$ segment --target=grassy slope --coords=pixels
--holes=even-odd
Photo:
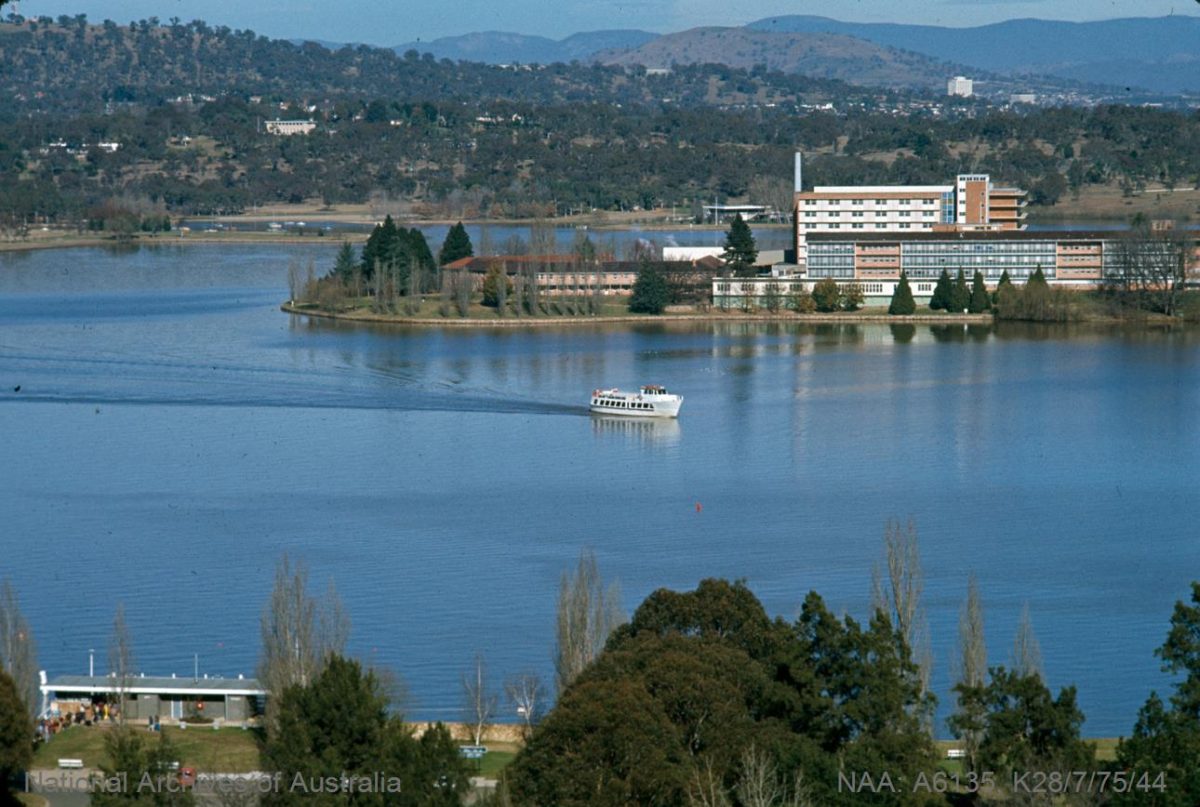
[[[209,727],[194,727],[184,730],[165,726],[163,733],[176,748],[181,765],[195,767],[200,771],[245,772],[260,769],[260,752],[257,732],[231,728],[216,730]],[[104,736],[109,729],[102,727],[73,726],[57,734],[46,744],[39,747],[34,760],[34,768],[56,768],[58,758],[81,758],[87,768],[98,768],[104,760]],[[155,736],[140,727],[136,730],[152,741]]]

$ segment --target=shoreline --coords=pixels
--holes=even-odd
[[[507,328],[623,324],[706,323],[712,322],[826,324],[952,324],[969,325],[992,324],[995,320],[991,314],[921,314],[895,316],[884,313],[864,312],[825,314],[748,314],[740,312],[716,312],[687,314],[594,316],[528,317],[487,320],[481,319],[412,317],[397,315],[370,313],[343,314],[306,309],[285,301],[279,309],[288,315],[312,317],[342,322],[420,327],[481,328]]]

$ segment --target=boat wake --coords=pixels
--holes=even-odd
[[[64,404],[378,410],[382,411],[475,412],[535,415],[587,415],[586,406],[525,398],[499,390],[481,388],[462,381],[428,380],[432,367],[383,368],[345,364],[303,368],[217,362],[167,355],[135,356],[101,352],[81,357],[52,352],[9,351],[0,345],[0,403],[57,403]]]

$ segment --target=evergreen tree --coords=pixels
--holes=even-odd
[[[34,730],[28,711],[13,679],[7,672],[0,668],[0,801],[7,792],[8,783],[17,775],[26,769],[32,760]]]
[[[987,291],[982,273],[977,269],[973,277],[969,302],[969,309],[970,313],[982,313],[987,311],[991,306],[991,298]]]
[[[950,303],[947,309],[955,313],[960,313],[969,309],[971,296],[970,291],[966,281],[963,269],[960,267],[957,272],[951,293]]]
[[[888,310],[889,315],[911,315],[915,313],[915,303],[910,285],[905,272],[901,270],[899,281],[894,291]]]
[[[482,298],[482,305],[495,308],[499,306],[501,298],[507,299],[511,295],[512,285],[505,272],[503,266],[497,263],[492,265],[486,272],[481,290]],[[502,293],[500,287],[502,281],[506,286]]]
[[[1037,770],[1087,770],[1094,764],[1094,749],[1079,738],[1084,716],[1077,706],[1075,687],[1064,687],[1055,699],[1038,674],[1024,675],[998,667],[991,670],[991,682],[986,686],[971,686],[962,681],[954,688],[959,695],[960,710],[950,720],[952,730],[959,734],[977,727],[963,722],[964,715],[985,713],[982,739],[979,748],[979,764],[982,769],[998,772],[997,779],[1011,781],[1010,772]]]
[[[825,278],[815,284],[811,295],[817,311],[825,313],[837,311],[841,306],[842,294],[836,282],[830,278]]]
[[[1036,268],[1034,273],[1030,277],[1026,285],[1027,289],[1035,286],[1044,288],[1048,288],[1048,282],[1039,263]]]
[[[269,733],[262,753],[269,770],[283,771],[288,778],[280,791],[267,794],[261,802],[268,807],[311,804],[390,803],[421,805],[456,805],[469,786],[465,765],[441,723],[429,730],[421,741],[416,740],[398,715],[389,714],[389,703],[382,684],[372,671],[364,671],[358,663],[334,654],[324,669],[308,686],[289,686],[280,698],[278,728]],[[298,776],[305,780],[332,777],[371,777],[377,773],[400,779],[401,797],[387,797],[314,800],[314,795],[287,786]]]
[[[114,793],[102,788],[91,794],[91,804],[97,807],[190,807],[196,802],[192,790],[178,788],[177,773],[170,768],[179,758],[177,750],[164,734],[158,735],[158,740],[151,740],[130,726],[122,725],[105,733],[104,742],[106,763],[100,766],[105,779],[119,778],[128,785]]]
[[[649,264],[644,262],[639,269],[637,278],[634,284],[628,310],[632,313],[644,313],[657,315],[662,313],[669,301],[669,290],[667,282],[661,271]]]
[[[1013,285],[1009,274],[1006,267],[1002,272],[1002,273],[996,287],[991,296],[992,304],[994,306],[1000,295],[1002,289],[1006,287],[1013,288]]]
[[[943,268],[936,284],[929,303],[930,310],[945,310],[949,309],[952,303],[952,282],[947,269]]]
[[[723,258],[730,270],[738,277],[753,275],[754,271],[753,267],[758,255],[756,244],[749,227],[738,213],[732,222],[726,237]]]
[[[355,258],[353,246],[348,242],[343,242],[336,256],[332,274],[336,277],[340,278],[343,282],[349,282],[358,263]]]
[[[1159,770],[1165,773],[1167,789],[1152,803],[1174,807],[1190,807],[1200,803],[1200,583],[1192,582],[1191,604],[1176,601],[1166,642],[1154,652],[1163,661],[1163,670],[1176,676],[1175,692],[1169,699],[1170,707],[1153,691],[1141,709],[1131,736],[1119,744],[1117,758],[1122,769],[1150,773],[1151,780]],[[1146,804],[1145,794],[1131,794],[1114,799],[1117,804]]]
[[[363,248],[361,265],[364,277],[371,281],[376,265],[385,269],[394,261],[399,236],[397,227],[389,214],[382,224],[376,225]]]

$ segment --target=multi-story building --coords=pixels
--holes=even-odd
[[[747,299],[762,300],[772,282],[785,294],[811,287],[822,279],[832,279],[842,286],[857,285],[863,290],[867,305],[887,305],[903,270],[910,280],[915,300],[927,303],[937,279],[943,271],[954,277],[960,269],[969,281],[978,270],[989,288],[994,288],[1005,272],[1015,284],[1025,283],[1039,268],[1049,284],[1071,288],[1094,288],[1107,281],[1118,281],[1127,269],[1129,239],[1124,231],[1031,231],[1010,229],[969,229],[896,233],[823,232],[808,234],[807,272],[802,276],[766,277],[743,279],[720,277],[713,280],[713,301],[719,307],[741,307]],[[1141,248],[1155,250],[1168,262],[1180,260],[1179,250],[1185,248],[1186,241],[1159,240]],[[1190,279],[1200,262],[1200,252],[1194,245],[1187,260]]]
[[[854,234],[902,233],[965,230],[1020,230],[1024,228],[1026,193],[1019,189],[994,186],[987,174],[962,174],[953,185],[911,186],[817,186],[811,191],[797,191],[794,196],[796,262],[802,274],[806,265],[808,235],[817,233],[849,231]]]
[[[956,76],[948,81],[947,88],[947,94],[951,96],[966,97],[971,97],[973,94],[973,80],[962,76]]]
[[[316,127],[316,123],[311,120],[269,120],[264,122],[265,129],[268,134],[285,136],[289,136],[299,134],[307,134],[313,131]]]

